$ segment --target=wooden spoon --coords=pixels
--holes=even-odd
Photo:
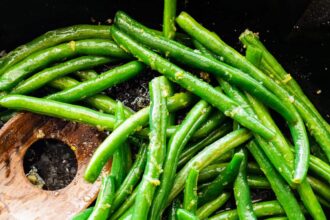
[[[69,219],[77,213],[89,206],[93,202],[97,195],[101,182],[99,178],[94,184],[87,183],[83,178],[84,171],[88,163],[93,152],[105,137],[104,133],[99,131],[95,128],[84,124],[28,113],[19,113],[9,121],[8,121],[0,131],[0,219]],[[35,142],[41,139],[54,139],[59,140],[71,147],[74,151],[77,159],[77,173],[74,179],[69,185],[62,189],[54,191],[47,191],[39,188],[31,184],[25,175],[23,167],[23,160],[26,150]],[[110,170],[109,164],[103,171],[103,175]]]

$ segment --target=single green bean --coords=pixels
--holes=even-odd
[[[115,61],[115,59],[108,58],[99,56],[81,56],[83,57],[76,58],[54,66],[45,69],[35,74],[21,83],[14,87],[10,93],[17,94],[27,94],[36,90],[40,88],[49,82],[55,79],[76,71],[88,68],[92,68],[103,64]]]
[[[137,61],[132,61],[124,65],[119,66],[115,68],[105,72],[97,77],[93,79],[83,82],[76,86],[47,96],[47,99],[55,100],[65,102],[72,102],[80,100],[98,93],[104,90],[117,84],[127,80],[135,76],[143,71],[144,65]]]
[[[247,130],[243,128],[232,132],[221,138],[217,141],[210,145],[206,147],[193,158],[177,173],[175,181],[167,202],[169,203],[180,193],[184,186],[185,181],[188,173],[192,166],[196,168],[196,169],[201,170],[206,167],[222,155],[238,146],[242,144],[252,137],[251,133]]]
[[[243,153],[238,152],[240,153],[235,153],[232,159],[229,164],[226,164],[225,169],[217,177],[208,187],[199,194],[199,206],[204,205],[205,203],[210,201],[222,194],[224,187],[232,183],[235,179],[240,169],[241,162],[243,161],[244,157]]]
[[[127,148],[127,144],[125,141],[122,146],[115,151],[112,158],[112,164],[110,174],[113,178],[115,183],[115,191],[117,191],[117,190],[122,183],[125,178],[126,174],[126,169],[125,165],[127,162],[125,159],[125,148]],[[117,102],[117,106],[116,113],[115,118],[116,116],[116,122],[115,127],[114,129],[120,125],[125,119],[125,117],[123,105],[121,102]]]
[[[84,101],[91,106],[102,111],[106,113],[113,114],[115,113],[116,105],[116,101],[105,95],[99,94],[86,98]],[[68,89],[78,85],[80,82],[70,77],[61,77],[61,78],[51,81],[48,85],[54,88],[61,90]],[[126,118],[134,113],[134,111],[129,108],[125,106],[124,109]]]
[[[28,76],[33,72],[39,70],[53,62],[57,61],[77,55],[91,55],[110,56],[116,58],[127,58],[130,56],[111,40],[99,39],[91,39],[89,40],[71,41],[71,42],[62,44],[39,51],[35,52],[19,62],[12,66],[7,69],[0,78],[0,90],[8,90],[14,87],[20,81]]]
[[[179,126],[176,131],[176,132],[170,139],[166,156],[163,173],[161,179],[161,184],[157,190],[155,198],[154,198],[150,213],[151,219],[158,219],[166,205],[167,199],[173,185],[180,155],[182,150],[189,140],[193,134],[206,120],[211,112],[212,108],[206,101],[200,100],[189,112],[183,121]]]
[[[192,167],[188,174],[185,186],[184,191],[183,208],[188,211],[195,215],[197,210],[198,199],[197,190],[197,182],[199,173],[200,172],[193,167]]]
[[[191,146],[186,147],[186,150],[180,155],[180,159],[178,163],[178,166],[181,167],[192,158],[195,154],[201,150],[206,146],[212,143],[232,130],[232,128],[231,124],[227,123],[226,123],[222,125],[217,129],[210,133],[203,139],[196,143],[191,145]],[[198,129],[197,133],[199,131]]]
[[[147,159],[147,148],[146,144],[143,144],[140,148],[139,152],[133,165],[132,168],[127,175],[125,179],[116,192],[112,207],[111,206],[110,213],[111,213],[118,209],[122,204],[128,196],[132,194],[134,188],[140,179],[143,173]]]
[[[184,209],[179,208],[178,210],[177,208],[177,219],[180,220],[199,220],[199,218],[190,212]]]
[[[140,146],[139,152],[136,157],[136,159],[131,169],[127,175],[125,179],[116,192],[114,199],[113,205],[111,208],[110,213],[112,213],[116,210],[122,205],[126,198],[128,198],[133,192],[133,190],[136,185],[141,178],[142,175],[144,170],[147,158],[147,148],[146,144],[142,144],[142,146]]]
[[[254,176],[248,175],[247,177],[247,181],[250,188],[259,189],[269,189],[271,188],[269,182],[265,177],[261,176]]]
[[[276,215],[280,215],[285,214],[285,213],[279,202],[275,200],[276,201],[271,201],[261,202],[253,204],[253,209],[257,217],[262,217]],[[239,220],[237,210],[230,210],[228,211],[220,212],[220,213],[210,217],[209,220]]]
[[[5,71],[11,66],[22,60],[31,54],[39,50],[42,50],[55,45],[61,43],[68,41],[85,39],[90,38],[100,38],[108,39],[111,37],[110,30],[109,26],[103,25],[76,25],[49,31],[44,34],[25,44],[18,47],[0,59],[1,61],[0,76]]]
[[[77,214],[70,219],[72,220],[87,220],[93,211],[94,207],[90,207],[86,209]]]
[[[109,214],[110,208],[113,202],[115,190],[115,180],[112,176],[108,176],[103,178],[101,187],[93,211],[89,217],[88,219],[91,220],[106,220]]]
[[[273,167],[264,153],[260,148],[255,141],[251,141],[247,146],[247,147],[260,166],[262,170],[266,176],[271,185],[272,189],[274,192],[279,202],[282,206],[286,213],[289,219],[305,219],[298,202],[294,196],[291,190],[281,177]]]
[[[231,117],[238,121],[243,125],[267,139],[271,139],[273,137],[274,133],[263,125],[257,120],[251,117],[236,103],[227,98],[226,96],[205,82],[199,79],[175,65],[153,52],[140,45],[128,36],[126,35],[114,26],[111,29],[113,38],[115,39],[117,43],[124,47],[134,55],[147,64],[153,69],[158,71],[166,76],[171,80],[199,96],[203,99],[216,107],[226,115]]]
[[[163,164],[165,160],[166,156],[166,130],[168,123],[168,111],[166,105],[166,99],[163,88],[166,84],[166,78],[163,76],[154,79],[149,83],[149,87],[151,103],[150,110],[150,137],[149,150],[147,162],[144,174],[137,193],[135,203],[135,207],[132,216],[133,219],[141,219],[139,220],[147,219],[150,207],[151,207],[155,192],[156,188],[160,183],[159,177],[163,169]]]
[[[134,206],[132,206],[118,219],[121,220],[131,220],[133,211],[134,210]]]
[[[277,217],[273,217],[265,219],[266,220],[287,220],[288,218],[283,216],[279,216]]]
[[[257,219],[257,218],[253,210],[251,196],[249,186],[247,182],[247,153],[245,149],[242,149],[237,153],[242,154],[242,161],[240,164],[239,171],[235,180],[233,190],[234,188],[234,195],[236,203],[238,216],[239,216],[239,219],[244,219],[248,220]]]
[[[304,123],[300,115],[290,101],[290,94],[262,72],[235,50],[221,40],[215,33],[211,32],[202,26],[186,13],[182,12],[176,20],[179,26],[214,53],[223,57],[226,62],[244,71],[248,74],[252,76],[273,93],[281,102],[281,109],[277,108],[277,112],[281,114],[288,122],[296,151],[294,175],[293,182],[298,184],[305,178],[307,174],[309,155],[309,143]],[[277,106],[268,105],[269,107],[273,108]],[[259,98],[255,93],[250,93]],[[267,101],[260,99],[265,103],[267,103]]]
[[[215,112],[212,112],[208,120],[194,133],[192,137],[192,141],[197,140],[198,140],[207,136],[215,129],[223,123],[226,119],[226,117],[222,112],[218,111],[213,111]]]
[[[170,39],[174,38],[176,29],[175,26],[176,8],[176,0],[164,0],[164,4],[163,23],[163,33],[165,37]]]
[[[21,95],[7,95],[0,98],[0,106],[11,109],[20,110],[25,110],[49,116],[71,120],[85,123],[110,130],[114,129],[115,122],[115,118],[111,115],[98,112],[85,107],[49,100]]]
[[[206,167],[200,171],[199,176],[198,182],[200,183],[204,183],[207,182],[212,181],[221,174],[222,175],[228,165],[228,163],[215,163],[217,164],[212,164]],[[202,202],[202,199],[200,197],[199,201],[201,205]],[[199,193],[202,194],[202,192]]]
[[[307,180],[315,192],[317,193],[324,198],[329,202],[330,202],[330,186],[315,178],[311,176],[309,176],[308,175]]]
[[[169,97],[173,95],[174,93],[172,82],[171,82],[167,79],[163,82],[165,82],[164,91],[165,97]],[[166,128],[169,128],[169,126],[175,125],[175,115],[174,113],[170,113],[168,117],[168,127]]]
[[[231,195],[231,193],[226,192],[222,192],[218,197],[211,201],[198,208],[197,213],[198,214],[196,214],[199,219],[206,219],[211,215],[225,204],[229,199]]]
[[[124,202],[115,212],[111,214],[110,219],[110,220],[114,220],[118,219],[122,216],[123,216],[128,212],[132,215],[134,208],[134,204],[138,189],[139,189],[139,186],[137,186],[134,190],[133,192]]]

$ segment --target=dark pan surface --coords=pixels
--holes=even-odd
[[[300,1],[296,0],[286,1],[274,0],[270,1],[254,0],[250,1],[238,0],[227,1],[217,0],[202,1],[198,0],[181,0],[179,4],[179,11],[186,10],[206,26],[215,31],[227,42],[240,50],[241,46],[238,41],[238,36],[244,29],[248,28],[259,33],[266,45],[275,55],[292,75],[296,78],[312,101],[329,122],[330,92],[329,86],[330,64],[330,0],[310,1],[306,0]],[[124,10],[140,21],[154,28],[161,29],[162,13],[162,0],[149,1],[125,0],[101,0],[97,1],[59,0],[39,0],[29,1],[1,0],[0,27],[0,50],[10,50],[21,44],[26,42],[47,31],[56,28],[81,23],[107,23],[107,19],[112,19],[117,10]]]

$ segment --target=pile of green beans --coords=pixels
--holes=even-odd
[[[85,171],[84,179],[91,183],[102,177],[102,182],[95,205],[71,217],[75,220],[96,219],[158,220],[239,219],[255,219],[259,218],[301,220],[310,218],[324,220],[330,208],[330,125],[320,114],[298,84],[259,40],[259,36],[247,30],[239,38],[246,48],[245,56],[228,45],[215,33],[205,28],[186,12],[177,15],[176,0],[164,0],[163,32],[148,28],[121,11],[116,13],[113,25],[78,25],[50,31],[15,49],[0,59],[0,93],[1,119],[13,117],[16,111],[26,111],[88,124],[110,132],[93,154]],[[135,111],[103,92],[112,87],[146,73],[146,69],[156,70],[159,74],[149,82],[150,105]],[[269,108],[281,115],[289,127],[291,136],[287,137],[273,119]],[[272,191],[275,197],[268,201],[256,201],[252,196],[255,189]],[[198,71],[206,72],[216,76],[209,83],[192,73]],[[112,167],[109,173],[100,177],[102,169],[112,159]],[[94,71],[105,65],[110,69],[102,73]],[[33,97],[41,90],[50,92],[41,96]],[[317,143],[309,145],[309,136],[313,137]],[[176,33],[176,23],[185,33]],[[182,87],[178,92],[174,84]]]

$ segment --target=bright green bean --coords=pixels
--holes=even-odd
[[[88,219],[91,220],[106,220],[109,214],[110,208],[113,202],[115,190],[115,180],[112,176],[108,176],[103,178],[101,187],[93,211],[89,217]]]
[[[191,145],[191,146],[186,147],[186,150],[180,155],[180,159],[178,163],[178,166],[181,167],[187,162],[198,152],[206,146],[212,143],[232,130],[232,128],[231,124],[227,123],[224,124],[219,127],[219,128],[210,133],[203,139],[196,143]],[[199,131],[198,129],[197,133]]]
[[[225,192],[223,193],[221,193],[218,197],[211,201],[205,204],[199,208],[198,207],[197,214],[196,214],[199,219],[206,219],[211,215],[225,204],[229,199],[231,195],[231,193]]]
[[[253,210],[255,213],[257,217],[262,217],[276,215],[280,215],[285,214],[284,210],[283,209],[276,199],[275,201],[271,201],[261,202],[253,204]],[[237,210],[231,210],[227,211],[221,212],[220,213],[213,216],[208,219],[211,220],[239,220]]]
[[[176,8],[176,0],[164,0],[164,4],[163,23],[163,32],[164,36],[170,39],[174,38],[176,29],[175,26]]]
[[[240,153],[235,153],[229,164],[227,165],[221,174],[219,174],[215,180],[213,180],[211,184],[202,191],[199,195],[199,206],[203,205],[219,196],[222,192],[225,186],[226,186],[230,184],[235,180],[238,173],[240,169],[240,165],[244,158],[244,154]]]
[[[199,220],[199,218],[190,212],[184,209],[179,208],[178,210],[177,208],[177,219],[180,220]]]
[[[93,211],[94,207],[90,207],[82,211],[74,216],[73,216],[71,220],[87,220]]]
[[[93,56],[81,56],[83,57],[76,58],[54,66],[45,69],[35,74],[21,83],[14,87],[10,93],[17,94],[27,94],[36,90],[40,88],[49,82],[55,79],[76,71],[88,68],[92,68],[103,64],[115,61],[115,59],[105,58],[107,57]]]
[[[47,96],[47,99],[55,100],[65,102],[72,102],[80,100],[98,93],[104,90],[117,84],[127,80],[135,76],[143,71],[144,65],[137,61],[132,61],[124,65],[119,66],[101,74],[97,77],[93,79],[83,82],[76,86]]]
[[[132,219],[138,219],[140,220],[147,219],[156,188],[160,183],[159,177],[163,169],[163,165],[166,155],[166,130],[168,123],[168,111],[166,105],[166,99],[163,88],[166,83],[166,78],[162,76],[152,80],[149,84],[149,88],[151,104],[150,109],[150,137],[149,150],[147,162],[144,174],[137,193],[133,212]]]
[[[198,199],[197,192],[197,183],[199,171],[192,167],[188,174],[185,186],[184,191],[183,208],[188,211],[195,215],[197,210]]]
[[[235,180],[233,190],[234,188],[234,195],[236,203],[237,208],[237,212],[240,219],[245,220],[243,219],[250,220],[254,219],[256,220],[257,218],[253,210],[251,196],[249,186],[247,182],[247,153],[245,149],[242,149],[237,153],[242,154],[243,158],[241,163],[240,164],[239,171]]]

